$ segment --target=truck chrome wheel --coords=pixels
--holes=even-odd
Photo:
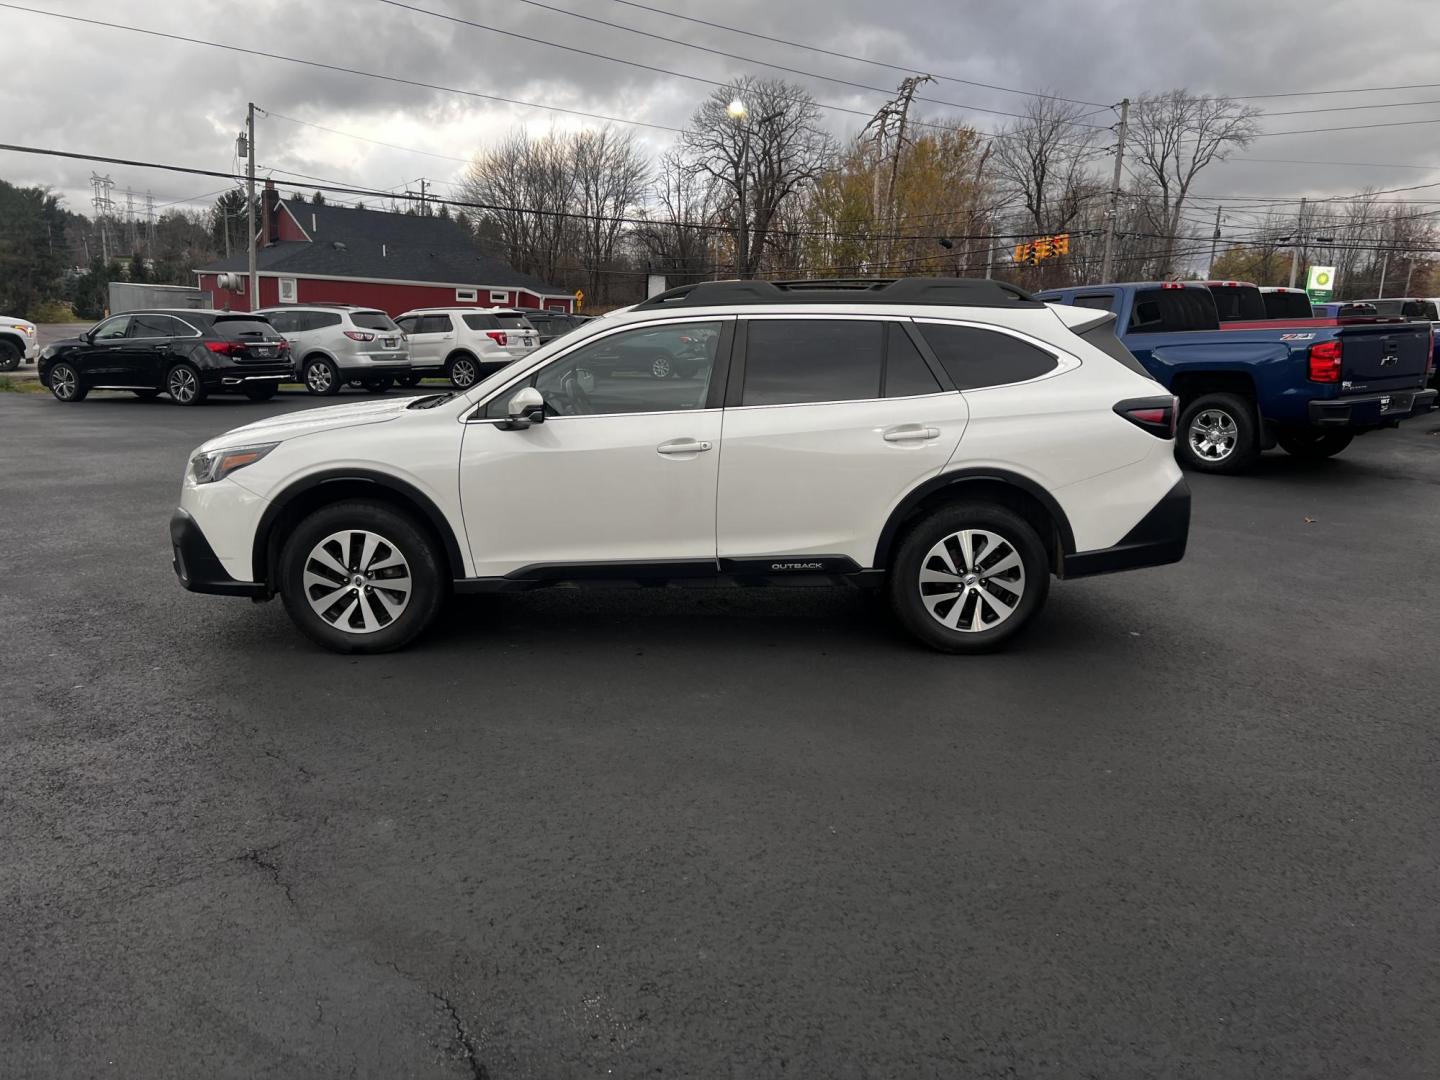
[[[976,633],[994,628],[1011,617],[1023,597],[1026,583],[1023,561],[1012,543],[998,533],[980,529],[966,529],[946,536],[930,548],[922,561],[918,577],[918,586],[922,602],[933,618],[947,629]]]
[[[407,608],[411,596],[412,582],[409,564],[393,542],[374,532],[356,529],[332,533],[313,546],[305,561],[303,579],[305,595],[312,609],[325,623],[338,630],[352,634],[369,634],[393,624]]]
[[[1234,451],[1238,437],[1238,429],[1235,419],[1224,411],[1214,408],[1208,408],[1197,413],[1190,423],[1187,434],[1192,450],[1197,457],[1212,461],[1222,461]]]

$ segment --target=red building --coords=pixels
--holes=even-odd
[[[512,269],[503,261],[481,253],[465,230],[451,219],[283,200],[269,184],[262,195],[261,245],[257,252],[259,303],[248,297],[247,256],[244,252],[196,270],[199,288],[212,294],[215,307],[248,310],[290,303],[329,303],[363,305],[381,309],[393,316],[417,307],[459,306],[537,308],[572,311],[575,297],[559,288]],[[221,289],[221,275],[238,275],[239,289]]]

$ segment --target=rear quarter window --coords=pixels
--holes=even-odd
[[[477,331],[485,331],[499,329],[501,325],[496,316],[485,314],[468,314],[461,317],[469,329]]]
[[[957,388],[963,391],[1023,382],[1048,374],[1058,368],[1058,359],[1051,353],[1005,333],[971,326],[928,322],[916,322],[921,334]]]
[[[1213,329],[1218,325],[1214,302],[1208,290],[1197,288],[1156,289],[1136,290],[1129,328],[1130,333],[1180,332]]]
[[[1147,378],[1153,378],[1136,357],[1120,342],[1113,329],[1113,321],[1108,321],[1078,334],[1083,340],[1099,349],[1130,370]]]

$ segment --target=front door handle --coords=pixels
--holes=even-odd
[[[671,440],[657,446],[657,452],[664,454],[693,454],[712,450],[712,443],[708,441],[700,441],[688,438]]]
[[[883,433],[884,440],[888,442],[895,442],[929,440],[938,438],[940,434],[939,428],[915,424],[908,424],[886,429]]]

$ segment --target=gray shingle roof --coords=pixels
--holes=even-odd
[[[257,269],[297,275],[311,275],[524,288],[541,294],[564,295],[567,290],[515,270],[502,260],[482,254],[467,234],[454,220],[281,200],[291,211],[313,242],[283,242],[257,250]],[[200,272],[244,272],[248,266],[245,252],[198,268]]]

